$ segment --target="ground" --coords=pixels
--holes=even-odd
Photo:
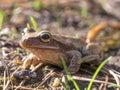
[[[119,37],[120,31],[120,20],[118,15],[111,14],[109,11],[109,13],[105,10],[104,9],[101,4],[94,1],[95,0],[87,1],[88,0],[84,1],[83,0],[79,1],[71,1],[67,0],[63,3],[62,3],[58,0],[59,2],[55,0],[53,0],[50,2],[41,1],[41,2],[31,0],[30,2],[26,1],[24,2],[22,1],[20,2],[16,0],[16,2],[12,1],[13,2],[0,2],[0,18],[1,16],[0,23],[1,27],[0,28],[0,88],[6,90],[14,90],[12,89],[19,90],[21,87],[21,90],[34,90],[32,89],[40,90],[44,90],[48,89],[51,90],[55,89],[58,90],[62,90],[64,85],[63,85],[60,81],[58,86],[56,87],[53,86],[53,82],[55,82],[55,79],[59,77],[60,79],[60,73],[63,70],[58,67],[50,65],[45,65],[36,70],[35,73],[37,75],[35,78],[25,77],[13,77],[13,73],[17,71],[21,65],[22,64],[22,60],[25,56],[29,54],[30,53],[26,51],[20,46],[19,42],[21,38],[23,31],[23,29],[30,26],[39,30],[44,29],[46,29],[53,33],[69,35],[70,36],[80,38],[84,40],[88,39],[92,42],[96,42],[103,46],[104,51],[103,60],[96,63],[96,62],[87,63],[83,64],[82,65],[78,73],[72,75],[81,90],[83,90],[88,87],[87,86],[89,82],[97,68],[100,64],[102,62],[107,58],[111,56],[112,56],[111,60],[105,65],[96,78],[97,82],[96,80],[93,85],[92,90],[116,90],[116,87],[108,87],[107,85],[108,83],[112,83],[119,84],[120,80],[120,35]],[[73,83],[70,81],[68,81],[68,85],[70,89],[70,90],[75,88]],[[33,21],[32,23],[31,17],[33,17],[37,23],[35,27],[33,23]],[[114,73],[114,74],[110,73],[110,71]],[[66,73],[64,76],[66,77]],[[115,79],[118,78],[117,80]]]

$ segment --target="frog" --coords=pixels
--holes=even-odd
[[[49,64],[57,66],[61,68],[63,68],[63,64],[61,60],[61,58],[63,58],[71,74],[74,74],[78,72],[82,63],[89,62],[96,60],[101,60],[103,56],[102,55],[102,48],[99,44],[95,43],[89,43],[85,42],[85,40],[79,38],[73,37],[66,35],[55,34],[50,32],[51,31],[46,30],[42,30],[38,32],[34,32],[36,31],[32,28],[26,28],[23,33],[22,38],[20,41],[20,46],[24,49],[30,52],[30,54],[24,58],[24,62],[22,67],[25,69],[29,67],[30,67],[31,64],[35,66],[39,64],[40,63],[45,64],[43,65]]]

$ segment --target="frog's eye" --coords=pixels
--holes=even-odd
[[[41,33],[40,37],[41,41],[46,43],[50,41],[51,39],[51,34],[48,32],[44,32],[42,33]]]

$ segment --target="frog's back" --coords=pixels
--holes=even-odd
[[[86,46],[86,42],[83,40],[78,38],[66,36],[61,36],[53,35],[54,40],[55,40],[60,43],[61,43],[62,47],[66,47],[66,49],[79,49],[79,51],[82,47]]]

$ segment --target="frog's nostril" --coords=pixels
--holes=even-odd
[[[20,46],[24,48],[24,46],[25,48],[27,44],[27,40],[26,39],[22,39],[20,42]]]

